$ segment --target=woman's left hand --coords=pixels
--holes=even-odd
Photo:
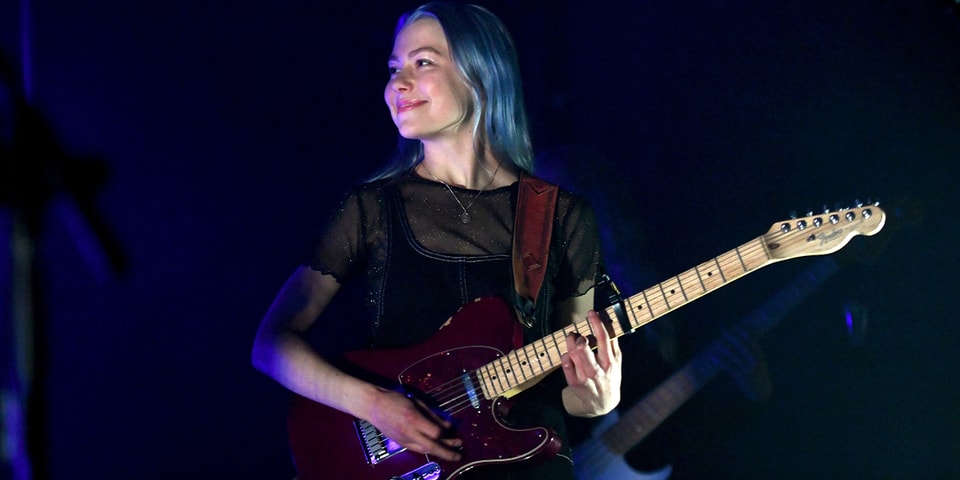
[[[611,339],[601,319],[595,311],[591,311],[587,314],[597,349],[595,354],[587,338],[575,332],[568,334],[566,338],[567,353],[561,357],[562,368],[568,386],[562,390],[562,398],[565,409],[572,415],[582,417],[592,417],[606,414],[615,408],[620,400],[621,372],[621,351],[617,339]]]

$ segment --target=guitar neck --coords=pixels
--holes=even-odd
[[[633,331],[733,281],[776,261],[769,254],[762,236],[625,299],[625,318],[618,318],[616,305],[606,308],[607,317],[615,320],[609,324],[609,333],[612,338],[617,338]],[[478,369],[478,376],[485,396],[490,399],[500,396],[510,397],[521,392],[560,366],[561,358],[567,351],[565,338],[571,331],[585,336],[593,334],[588,321],[582,320],[539,340],[506,354]]]
[[[765,234],[625,299],[604,309],[611,321],[608,326],[608,332],[612,338],[620,337],[740,278],[772,263],[802,256],[830,254],[840,249],[853,237],[859,235],[874,235],[884,226],[886,215],[877,205],[860,206],[854,208],[814,215],[773,224]],[[501,356],[475,371],[485,398],[491,399],[501,396],[510,397],[526,389],[560,366],[561,357],[567,352],[565,338],[571,331],[587,336],[593,333],[587,320],[583,319],[544,338]]]
[[[624,300],[630,329],[625,332],[623,327],[615,322],[614,330],[618,336],[635,330],[679,308],[775,261],[769,254],[761,236],[751,241],[636,294]],[[615,307],[609,307],[606,312],[613,318]]]

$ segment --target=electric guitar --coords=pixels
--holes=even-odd
[[[718,359],[728,347],[730,340],[722,337],[711,343],[690,361],[622,414],[616,411],[609,413],[598,426],[591,437],[574,448],[574,464],[577,477],[584,480],[666,480],[673,471],[670,465],[648,472],[637,471],[625,461],[624,455],[638,444],[696,393],[722,369]],[[825,257],[802,272],[790,283],[782,288],[751,314],[740,321],[733,329],[758,337],[778,324],[788,312],[839,270],[837,263],[830,257]]]
[[[496,297],[484,297],[462,306],[436,334],[419,344],[404,348],[354,351],[344,355],[349,373],[417,398],[440,411],[454,424],[457,437],[464,441],[459,462],[449,462],[407,450],[377,430],[371,423],[294,394],[287,419],[288,437],[293,458],[300,480],[339,478],[382,480],[453,480],[468,471],[498,465],[547,459],[559,451],[561,440],[552,430],[542,427],[520,427],[509,425],[503,420],[508,399],[519,394],[559,367],[562,355],[567,353],[565,338],[571,331],[590,336],[590,324],[584,319],[529,344],[522,346],[522,331],[510,305]],[[737,279],[773,263],[802,256],[825,255],[839,250],[857,235],[873,235],[882,229],[887,215],[877,205],[868,205],[774,223],[767,233],[632,296],[612,302],[603,312],[609,320],[607,328],[611,338],[618,338]]]

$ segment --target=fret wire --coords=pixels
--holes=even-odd
[[[636,318],[636,314],[634,313],[634,309],[631,297],[623,299],[625,310],[624,314],[627,315],[630,324],[633,330],[640,327],[638,319],[635,323]],[[625,334],[628,332],[624,332]]]
[[[557,340],[557,333],[554,333],[550,335],[550,337],[554,344],[555,349],[557,354],[557,358],[559,358],[562,354],[562,350],[561,352],[560,346]]]
[[[667,311],[671,310],[671,307],[669,301],[666,296],[666,294],[663,287],[663,283],[659,283],[658,285],[661,295],[662,296],[667,308]]]
[[[501,356],[494,362],[498,363],[494,366],[496,373],[496,377],[500,386],[500,392],[502,393],[508,390],[508,381],[506,372],[504,371],[502,361],[503,357]]]
[[[689,302],[689,298],[686,293],[682,283],[682,281],[679,273],[675,278],[676,278],[682,295],[683,295],[685,302]]]
[[[547,370],[544,366],[542,360],[542,354],[535,349],[537,348],[534,348],[535,357],[540,367],[541,372],[545,372]],[[535,342],[531,343],[531,345],[535,345],[538,343],[543,344],[544,348],[545,347],[545,343],[543,339],[542,339]]]
[[[656,317],[651,306],[645,290],[641,290],[642,296],[643,294],[644,301],[647,307],[651,317],[651,320],[655,319]]]
[[[507,368],[508,373],[512,375],[515,386],[521,383],[520,379],[517,375],[517,367],[518,365],[514,363],[514,360],[517,356],[516,350],[506,355],[504,358],[508,365]]]
[[[704,293],[707,293],[707,289],[702,277],[699,271],[699,267],[698,266],[693,269],[696,274],[698,280]]]
[[[720,257],[714,257],[713,259],[716,264],[718,269],[718,273],[719,273],[724,283],[727,281],[725,276],[723,272],[722,266],[720,264],[718,258]]]

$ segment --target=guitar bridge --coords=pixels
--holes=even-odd
[[[366,462],[370,465],[375,465],[392,456],[405,450],[406,449],[384,435],[375,427],[367,421],[356,419],[354,423],[363,451]]]

